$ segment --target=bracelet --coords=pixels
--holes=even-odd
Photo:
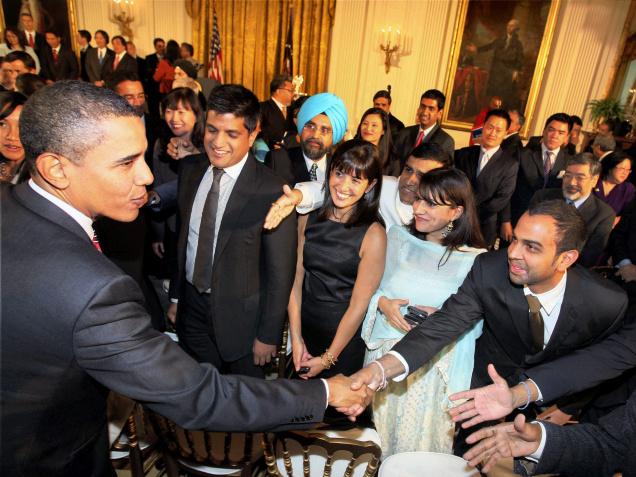
[[[333,355],[327,348],[325,351],[320,357],[323,366],[326,370],[329,369],[336,364],[337,360]]]
[[[526,404],[522,407],[518,407],[517,409],[519,410],[523,410],[527,408],[531,402],[531,393],[530,389],[528,385],[525,381],[521,381],[519,384],[523,385],[526,391],[527,395],[527,399]]]
[[[388,383],[387,384],[385,369],[381,363],[377,360],[375,360],[371,362],[371,364],[375,363],[380,369],[382,374],[381,382],[376,391],[382,390],[386,388]]]

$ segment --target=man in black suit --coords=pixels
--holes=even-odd
[[[287,110],[294,98],[294,92],[291,75],[286,74],[279,74],[274,77],[270,84],[270,99],[260,103],[261,111],[261,131],[259,135],[266,143],[270,150],[280,149],[287,130]]]
[[[576,115],[572,115],[570,116],[572,124],[571,131],[569,136],[567,145],[565,146],[566,152],[570,155],[575,155],[577,152],[577,147],[581,141],[582,119]]]
[[[103,30],[97,30],[94,36],[96,44],[96,48],[89,50],[86,56],[86,71],[90,82],[97,86],[101,87],[105,85],[105,77],[104,72],[106,64],[111,63],[115,53],[107,46],[109,42],[109,37],[107,32]]]
[[[145,86],[145,90],[148,96],[148,105],[150,114],[153,116],[159,117],[159,105],[160,101],[159,86],[157,82],[153,79],[154,74],[160,61],[164,57],[166,44],[162,38],[154,38],[153,45],[155,52],[146,56],[145,58],[146,66],[146,73],[145,75],[147,79]]]
[[[568,158],[561,189],[546,189],[537,191],[531,201],[531,206],[541,201],[550,200],[563,200],[575,206],[586,224],[586,240],[578,261],[583,267],[590,267],[598,264],[608,242],[615,218],[615,214],[612,208],[591,193],[598,180],[601,168],[600,163],[589,153],[583,153],[576,156]]]
[[[272,232],[263,231],[263,222],[271,204],[279,195],[284,182],[269,169],[258,162],[249,151],[256,137],[260,109],[256,96],[246,88],[236,85],[220,85],[209,97],[204,140],[205,153],[189,156],[181,161],[178,192],[178,205],[181,224],[178,241],[178,283],[176,288],[179,298],[176,326],[181,346],[199,361],[213,363],[220,371],[263,377],[262,366],[272,359],[281,340],[287,305],[295,272],[297,232],[295,216],[291,216]]]
[[[86,30],[79,30],[77,38],[80,49],[80,77],[85,81],[89,81],[88,74],[86,70],[86,57],[88,52],[93,48],[90,44],[92,37],[91,33]]]
[[[137,65],[137,74],[143,85],[147,84],[147,79],[145,75],[147,74],[147,67],[145,59],[137,55],[136,45],[131,41],[127,41],[126,46],[126,51],[128,55],[136,61]]]
[[[438,90],[432,89],[426,91],[421,97],[420,103],[417,112],[417,116],[419,121],[419,125],[411,126],[405,128],[399,133],[394,142],[396,155],[400,162],[400,166],[399,170],[402,170],[403,166],[412,150],[422,142],[431,142],[438,145],[452,158],[454,153],[455,145],[453,138],[447,133],[441,129],[438,123],[442,116],[446,98],[442,92]]]
[[[23,12],[20,16],[20,20],[22,25],[26,40],[27,45],[34,49],[34,50],[40,59],[47,47],[47,44],[44,36],[39,32],[35,31],[35,25],[34,20],[31,14],[27,12]]]
[[[455,166],[466,174],[473,187],[481,229],[486,244],[489,248],[494,245],[497,235],[497,219],[499,212],[505,208],[509,201],[515,187],[518,164],[517,158],[512,154],[500,146],[510,125],[510,117],[506,111],[501,109],[492,109],[487,114],[482,128],[481,145],[463,148],[455,151]]]
[[[123,71],[137,73],[137,63],[134,58],[127,54],[126,48],[127,42],[122,36],[118,35],[112,38],[112,44],[114,55],[109,60],[105,61],[102,71],[102,75],[106,79],[115,72]]]
[[[385,90],[379,90],[373,97],[373,107],[381,109],[385,111],[388,115],[389,120],[389,124],[391,131],[391,137],[396,138],[398,134],[405,126],[403,122],[402,122],[392,114],[390,110],[392,101],[392,99],[389,91]]]
[[[511,119],[510,125],[508,129],[507,134],[501,145],[502,148],[510,150],[514,155],[518,156],[523,146],[523,144],[519,132],[525,123],[525,117],[519,110],[508,110],[508,113]]]
[[[0,474],[16,477],[55,475],[107,477],[115,475],[109,461],[105,411],[108,388],[143,403],[186,428],[235,431],[262,430],[279,426],[297,428],[322,420],[327,392],[322,382],[267,381],[220,375],[213,366],[197,364],[165,336],[153,330],[141,305],[142,297],[135,283],[100,253],[91,227],[94,217],[105,216],[122,221],[134,220],[146,199],[146,187],[153,178],[142,157],[146,145],[141,120],[125,100],[110,91],[79,81],[66,81],[42,89],[25,104],[21,117],[22,140],[32,178],[27,184],[0,187],[2,231],[1,305],[2,309],[0,407],[2,425]],[[349,380],[338,377],[326,381],[330,404],[344,406],[362,397],[342,392]],[[96,133],[87,138],[86,129]]]
[[[48,84],[57,81],[71,79],[77,79],[79,76],[79,69],[76,56],[73,51],[61,43],[61,38],[58,33],[51,31],[47,31],[45,35],[47,43],[49,47],[41,54],[42,65],[41,70],[41,74]]]

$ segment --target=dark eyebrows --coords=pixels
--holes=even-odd
[[[121,158],[116,159],[114,162],[116,165],[119,164],[124,164],[128,162],[133,161],[143,155],[144,151],[141,151],[141,152],[134,154]]]
[[[518,238],[516,239],[520,241],[525,245],[532,245],[536,247],[537,248],[543,249],[543,245],[540,242],[532,240],[526,239],[518,239]]]

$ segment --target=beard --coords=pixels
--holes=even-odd
[[[301,148],[303,152],[306,157],[312,160],[316,160],[320,159],[327,153],[329,148],[324,146],[325,145],[321,142],[312,139],[301,143]],[[316,150],[309,147],[310,142],[319,146]]]

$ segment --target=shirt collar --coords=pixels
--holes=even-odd
[[[322,172],[326,172],[326,153],[321,159],[317,160],[313,160],[309,158],[303,153],[303,155],[308,171],[312,166],[315,162],[317,165],[318,169],[322,171]]]
[[[545,312],[549,315],[553,312],[556,306],[563,298],[565,292],[567,280],[567,271],[566,271],[557,285],[549,291],[539,294],[535,294],[526,286],[524,286],[524,296],[531,295],[536,296]]]
[[[272,96],[271,98],[282,112],[283,111],[286,109],[286,106],[284,105],[275,98]]]
[[[238,178],[244,166],[247,161],[249,153],[247,153],[242,160],[235,164],[231,166],[224,168],[223,170],[232,180],[236,181]]]
[[[91,239],[94,237],[93,220],[62,200],[40,187],[31,179],[29,179],[28,184],[35,192],[61,209],[77,222]]]
[[[574,206],[578,209],[590,196],[592,194],[589,194],[585,196],[580,198],[575,201],[572,202],[574,202]]]
[[[500,147],[501,146],[497,146],[495,147],[490,149],[486,149],[482,146],[480,146],[480,151],[482,156],[485,154],[487,154],[489,158],[491,158],[499,151]]]
[[[115,55],[119,60],[120,62],[121,60],[126,53],[126,51],[122,51],[121,53]]]
[[[99,54],[105,54],[107,51],[107,47],[103,47],[105,48],[97,48]]]
[[[546,152],[548,152],[548,151],[552,154],[551,159],[554,161],[560,150],[560,147],[553,150],[549,150],[541,141],[541,144],[542,158],[545,157]]]
[[[421,126],[420,125],[419,132],[424,131],[424,137],[428,136],[434,127],[435,128],[437,125],[437,123],[434,124],[428,128],[424,130],[423,130]]]

